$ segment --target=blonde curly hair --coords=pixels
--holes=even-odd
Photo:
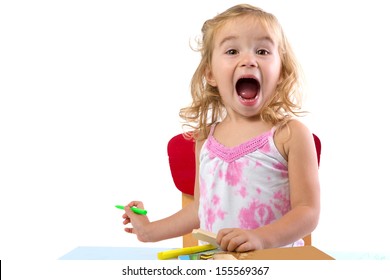
[[[204,23],[202,29],[202,38],[198,43],[197,51],[201,52],[201,60],[191,80],[191,88],[192,102],[190,106],[181,109],[179,114],[181,118],[185,120],[184,126],[189,128],[195,133],[191,133],[195,139],[200,140],[207,138],[209,126],[221,120],[225,113],[225,108],[217,87],[214,87],[208,84],[205,76],[207,67],[211,67],[212,56],[215,35],[226,22],[237,17],[250,16],[259,20],[277,42],[279,47],[279,53],[281,60],[281,81],[278,85],[273,96],[267,100],[260,112],[260,118],[265,121],[273,124],[284,125],[292,116],[297,116],[301,113],[302,81],[302,72],[297,60],[280,24],[275,16],[266,12],[259,8],[246,4],[240,4],[232,7]]]

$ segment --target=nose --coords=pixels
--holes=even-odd
[[[258,65],[257,63],[255,54],[254,54],[250,52],[245,52],[247,53],[242,53],[242,59],[240,63],[240,66],[245,67],[257,67]]]

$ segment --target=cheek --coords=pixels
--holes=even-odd
[[[274,89],[283,81],[283,78],[281,74],[281,67],[280,63],[274,63],[276,64],[272,66],[274,67],[270,67],[268,73],[268,79],[270,87]]]
[[[220,87],[224,87],[227,81],[227,75],[223,73],[225,73],[222,68],[214,67],[212,70],[212,72],[210,72],[208,80],[207,80],[210,85],[220,88]]]
[[[277,77],[277,84],[278,84],[283,80],[282,75],[282,64],[280,60],[278,61],[280,62],[276,63],[275,68],[275,77]]]

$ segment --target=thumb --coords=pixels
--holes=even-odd
[[[130,207],[134,207],[142,209],[144,209],[144,205],[143,202],[139,201],[133,201],[129,203],[128,206]]]

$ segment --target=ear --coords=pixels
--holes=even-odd
[[[217,84],[214,78],[211,70],[209,66],[207,66],[205,72],[205,77],[209,85],[214,86],[212,87],[217,87]]]

